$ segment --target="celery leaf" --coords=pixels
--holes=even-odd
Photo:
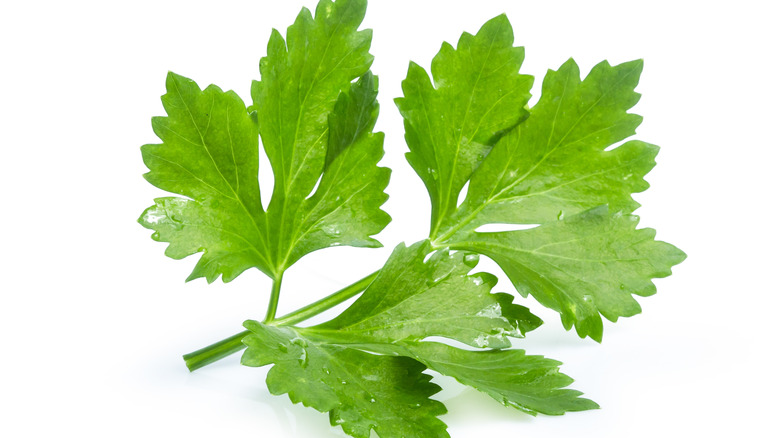
[[[368,71],[373,58],[368,52],[372,31],[358,29],[367,8],[365,0],[320,1],[314,18],[305,7],[287,33],[287,40],[274,30],[260,67],[261,79],[252,85],[253,104],[249,111],[235,92],[223,92],[213,84],[202,91],[193,81],[171,73],[168,77],[163,103],[168,116],[153,118],[154,131],[164,143],[142,146],[142,153],[149,172],[144,176],[152,185],[187,198],[159,198],[138,220],[144,227],[154,230],[153,239],[171,243],[165,253],[176,260],[197,253],[203,253],[189,279],[204,277],[210,282],[221,276],[226,283],[253,266],[278,281],[286,269],[309,252],[333,246],[379,247],[380,243],[371,237],[387,225],[391,218],[380,208],[387,198],[385,191],[391,170],[376,166],[383,154],[383,134],[372,132],[378,115],[377,90],[379,80]],[[267,212],[262,206],[258,181],[259,137],[272,165],[275,184]]]

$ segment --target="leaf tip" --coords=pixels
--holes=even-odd
[[[509,19],[506,13],[502,13],[488,20],[480,29],[477,34],[478,37],[483,36],[487,33],[495,34],[496,33],[501,33],[508,34],[513,40],[513,30]]]
[[[172,71],[168,71],[166,77],[166,85],[168,88],[172,88],[178,85],[185,83],[194,83],[194,81],[184,76],[178,74]]]
[[[629,61],[623,64],[630,68],[637,69],[641,72],[644,66],[644,59],[642,58],[638,58],[638,59],[631,61]]]

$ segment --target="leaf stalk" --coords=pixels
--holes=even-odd
[[[377,271],[318,301],[278,318],[267,320],[272,311],[275,316],[281,285],[281,277],[277,282],[275,279],[270,302],[265,324],[279,326],[289,326],[309,319],[334,307],[364,291],[378,275],[380,271]],[[242,341],[245,336],[251,333],[248,329],[201,349],[184,355],[183,358],[188,369],[193,371],[220,360],[246,348]]]
[[[266,324],[274,320],[277,311],[283,275],[284,274],[280,274],[278,278],[274,278],[273,283],[271,294],[268,307],[266,316],[264,320]]]
[[[242,341],[243,337],[250,333],[246,330],[230,337],[188,354],[182,356],[189,371],[193,371],[220,360],[246,348]]]
[[[378,275],[379,271],[377,271],[348,286],[320,300],[310,304],[286,315],[274,320],[265,323],[277,326],[293,325],[311,318],[347,300],[364,291]]]

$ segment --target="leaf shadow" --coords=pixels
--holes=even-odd
[[[273,412],[274,418],[264,420],[275,423],[282,436],[349,438],[340,427],[332,427],[329,422],[327,413],[322,413],[299,403],[293,405],[287,395],[277,396],[270,393],[265,384],[265,379],[268,367],[260,368],[239,367],[228,360],[209,365],[209,369],[199,370],[200,375],[193,375],[189,378],[197,379],[199,385],[207,387],[211,390],[216,391],[260,405],[267,411]],[[263,431],[256,436],[266,436]]]
[[[444,403],[447,408],[448,412],[440,418],[451,427],[457,427],[463,425],[473,425],[475,421],[490,423],[494,422],[511,423],[526,423],[532,421],[534,417],[514,408],[505,406],[489,396],[471,387],[466,387],[451,378],[437,375],[433,381],[443,388],[442,397],[433,397]],[[446,397],[458,388],[462,389],[458,394]]]

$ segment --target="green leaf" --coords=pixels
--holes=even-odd
[[[153,118],[153,127],[163,143],[141,147],[144,160],[151,171],[144,176],[156,187],[190,198],[161,198],[140,217],[140,224],[155,231],[153,239],[170,243],[166,255],[179,259],[199,252],[203,253],[189,279],[204,277],[210,282],[222,275],[223,281],[228,282],[252,266],[278,281],[287,268],[311,251],[334,246],[378,247],[382,245],[372,237],[387,225],[391,218],[379,208],[388,198],[383,191],[389,182],[390,170],[376,166],[383,154],[383,134],[372,132],[378,115],[377,80],[368,70],[373,58],[368,52],[371,30],[357,31],[365,12],[365,1],[320,1],[315,19],[305,8],[288,31],[286,42],[277,31],[272,34],[267,56],[261,62],[262,80],[252,85],[253,107],[250,113],[235,92],[224,92],[212,85],[202,91],[193,81],[171,73],[168,77],[163,103],[168,116]],[[271,162],[276,182],[268,211],[263,210],[258,182],[259,134]]]
[[[329,121],[330,127],[326,167],[316,192],[299,205],[294,216],[293,226],[284,228],[291,232],[288,251],[281,265],[286,268],[306,254],[315,250],[332,246],[347,245],[358,247],[378,247],[382,245],[370,236],[379,232],[391,221],[390,216],[379,208],[389,198],[383,191],[389,182],[390,169],[376,166],[383,155],[384,134],[372,132],[378,113],[377,93],[378,79],[369,72],[351,86],[349,92],[341,94]],[[275,210],[273,205],[269,209],[269,215]]]
[[[373,58],[368,52],[371,41],[371,30],[357,30],[365,14],[366,0],[323,0],[318,3],[315,18],[304,8],[293,25],[288,28],[286,42],[278,31],[272,33],[266,56],[260,62],[261,80],[252,84],[253,109],[257,111],[260,136],[274,172],[274,192],[268,209],[267,220],[271,256],[278,270],[284,270],[303,255],[318,249],[338,245],[374,247],[381,245],[369,235],[378,233],[390,220],[378,207],[386,198],[383,192],[389,177],[389,170],[375,168],[381,156],[382,136],[369,133],[376,115],[376,84],[369,74],[360,85],[352,86],[350,94],[330,118],[331,125],[346,129],[329,135],[329,119],[342,91],[349,90],[351,81],[367,73]],[[353,116],[355,109],[369,108],[368,122],[352,125],[343,118]],[[313,200],[304,202],[321,177],[321,181]],[[356,230],[350,228],[353,222],[363,222]],[[353,147],[359,149],[348,154],[345,149]]]
[[[642,178],[653,168],[658,147],[639,141],[632,141],[606,152],[605,148],[634,134],[642,118],[626,112],[640,99],[635,90],[642,68],[642,61],[633,61],[613,67],[604,62],[596,66],[584,81],[580,81],[580,73],[575,61],[569,60],[557,71],[550,71],[544,80],[542,96],[526,121],[500,140],[472,177],[464,203],[442,233],[445,240],[457,232],[469,231],[487,223],[538,224],[575,214],[606,203],[617,211],[631,212],[639,206],[630,195],[644,190],[649,186]]]
[[[379,105],[376,99],[378,92],[378,78],[369,71],[358,81],[352,85],[349,93],[341,93],[328,120],[329,136],[325,166],[326,170],[336,157],[363,136],[370,135],[376,123],[379,112]]]
[[[484,156],[488,153],[500,134],[518,124],[528,114],[524,107],[529,99],[533,77],[517,74],[524,59],[524,48],[513,46],[513,30],[504,14],[487,22],[475,36],[464,32],[456,49],[445,42],[432,62],[433,84],[423,68],[414,63],[410,64],[407,77],[402,83],[404,96],[395,101],[404,118],[406,140],[410,150],[407,159],[427,187],[432,203],[431,236],[435,237],[441,221],[454,212],[459,193]]]
[[[569,60],[557,71],[547,72],[540,101],[530,110],[529,117],[500,139],[472,175],[465,200],[456,211],[441,220],[441,227],[433,242],[435,248],[449,247],[488,255],[500,265],[522,295],[532,294],[540,303],[561,313],[566,329],[576,326],[579,336],[601,340],[603,330],[600,314],[612,321],[638,313],[640,309],[632,294],[647,296],[655,291],[650,279],[670,275],[669,267],[684,260],[684,254],[670,245],[653,240],[653,230],[635,230],[636,222],[628,214],[639,206],[630,196],[649,187],[643,178],[653,167],[657,147],[638,141],[631,141],[605,152],[608,147],[634,134],[642,118],[626,112],[640,99],[635,90],[643,66],[640,60],[614,66],[602,62],[582,81],[575,61]],[[476,230],[486,224],[542,225],[535,229],[507,232],[481,233]]]
[[[291,401],[329,413],[332,426],[340,425],[347,434],[361,438],[368,438],[372,429],[381,437],[406,437],[411,438],[448,437],[445,424],[436,417],[446,413],[445,405],[429,398],[441,389],[430,381],[431,376],[422,373],[426,367],[409,357],[395,357],[370,354],[356,349],[315,341],[293,328],[267,326],[254,321],[247,321],[244,326],[253,332],[243,339],[248,348],[241,359],[243,365],[257,367],[275,363],[267,374],[267,384],[271,393],[277,395],[288,394]]]
[[[627,317],[638,313],[642,310],[631,294],[648,297],[657,291],[651,280],[671,275],[671,266],[682,262],[686,255],[668,243],[654,240],[655,231],[651,229],[636,229],[638,217],[602,206],[562,220],[549,223],[527,230],[487,233],[472,233],[471,239],[452,243],[452,247],[477,251],[490,257],[498,263],[523,296],[531,294],[542,304],[561,313],[562,321],[567,330],[574,326],[581,337],[589,336],[598,342],[602,338],[603,324],[599,313],[614,323],[620,316]]]
[[[582,397],[582,392],[567,388],[574,380],[559,371],[560,362],[540,356],[530,356],[520,349],[497,349],[474,351],[462,349],[436,342],[398,341],[389,343],[375,342],[334,332],[314,332],[307,329],[298,329],[309,337],[327,345],[356,349],[390,357],[403,356],[417,360],[431,370],[453,378],[462,384],[472,387],[487,394],[504,405],[512,407],[532,415],[539,414],[554,415],[600,408],[597,403]]]
[[[241,99],[233,91],[224,92],[213,85],[202,91],[193,81],[169,72],[166,82],[167,93],[161,98],[168,117],[153,117],[153,130],[164,143],[144,145],[141,150],[145,164],[151,170],[143,176],[152,184],[164,190],[191,198],[162,198],[144,212],[138,221],[145,227],[154,230],[154,240],[170,242],[165,254],[177,260],[198,252],[204,252],[189,279],[204,277],[211,283],[221,274],[225,281],[230,281],[246,269],[255,267],[270,275],[274,267],[268,256],[263,209],[261,204],[258,180],[258,133]]]
[[[306,330],[307,332],[338,339],[345,343],[378,342],[392,343],[399,341],[420,340],[430,336],[442,336],[476,347],[504,348],[512,346],[507,336],[521,337],[541,324],[541,320],[524,307],[512,304],[512,297],[506,294],[490,294],[497,278],[487,273],[468,274],[478,262],[478,257],[457,251],[438,251],[425,260],[431,249],[428,240],[406,247],[402,244],[397,247],[375,280],[356,302],[333,320]]]
[[[430,342],[405,344],[411,355],[431,369],[447,376],[453,377],[461,383],[475,388],[489,395],[503,404],[516,408],[530,414],[562,415],[566,412],[571,412],[595,409],[599,407],[594,401],[579,397],[583,394],[578,391],[564,388],[574,382],[571,378],[559,371],[560,362],[539,356],[529,356],[522,350],[467,351],[443,344]]]
[[[520,349],[486,352],[467,351],[437,343],[418,342],[430,336],[446,337],[476,347],[506,348],[512,346],[506,336],[520,336],[540,325],[541,321],[524,307],[512,304],[512,296],[505,294],[490,294],[497,278],[485,273],[469,274],[478,261],[477,256],[457,251],[437,251],[431,254],[430,242],[424,241],[408,247],[399,245],[374,281],[355,303],[331,321],[309,328],[296,329],[300,335],[327,345],[358,349],[384,355],[409,357],[424,363],[427,367],[487,393],[503,403],[534,414],[538,412],[552,414],[596,408],[595,403],[579,397],[582,393],[572,390],[562,390],[573,381],[557,371],[558,362],[534,356],[527,356]]]

